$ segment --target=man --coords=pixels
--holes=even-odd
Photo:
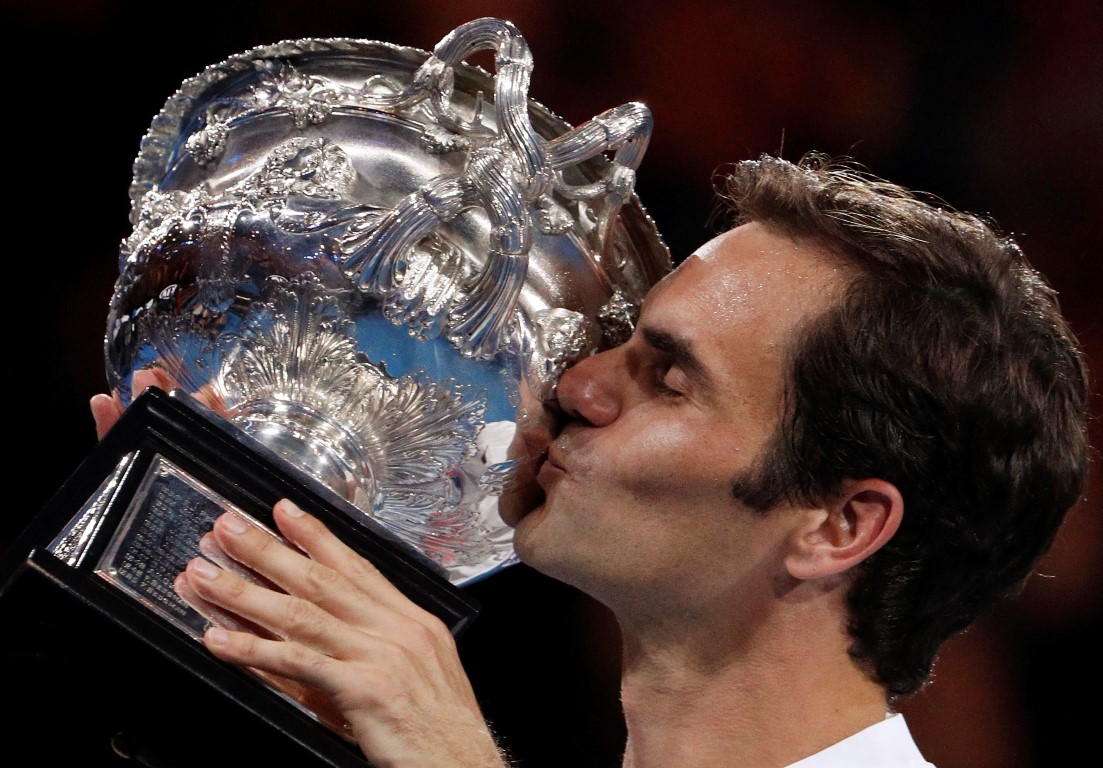
[[[977,219],[921,200],[899,188],[813,155],[798,165],[768,156],[735,165],[722,192],[737,214],[736,226],[704,245],[650,292],[631,340],[568,369],[557,386],[557,400],[518,418],[519,483],[500,503],[522,561],[591,595],[612,609],[623,635],[622,699],[628,734],[623,766],[925,766],[894,704],[926,682],[940,644],[1023,584],[1081,490],[1087,465],[1085,364],[1052,292],[1013,243]],[[301,511],[282,501],[274,512],[280,530],[305,556],[222,517],[206,540],[265,575],[287,593],[261,588],[197,558],[176,583],[182,596],[213,602],[266,628],[283,641],[214,629],[204,639],[215,656],[280,677],[352,733],[373,765],[489,766],[506,764],[481,714],[449,633]],[[118,414],[108,398],[99,395],[92,405],[101,435]]]

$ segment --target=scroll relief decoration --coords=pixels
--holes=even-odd
[[[217,195],[203,190],[162,194],[154,184],[141,198],[135,231],[126,245],[132,251],[158,227],[171,219],[215,215],[224,224],[244,210],[263,213],[287,232],[332,232],[337,242],[336,260],[361,292],[382,302],[386,315],[422,339],[442,334],[466,357],[489,360],[506,346],[513,324],[515,306],[526,275],[534,231],[559,235],[576,225],[597,254],[604,252],[616,214],[633,193],[636,169],[646,149],[652,126],[650,111],[638,102],[620,105],[550,140],[537,135],[527,110],[532,58],[522,37],[508,21],[485,19],[458,28],[444,38],[405,86],[384,75],[373,75],[357,88],[301,71],[280,58],[254,61],[260,81],[246,93],[212,103],[205,109],[202,126],[188,137],[185,151],[202,167],[222,158],[232,126],[252,116],[278,109],[291,115],[299,128],[323,123],[339,108],[369,109],[402,116],[422,125],[422,148],[428,153],[465,152],[462,174],[435,177],[387,210],[349,201],[348,194],[356,174],[346,153],[327,139],[292,138],[272,152],[261,171]],[[452,103],[454,66],[482,48],[495,50],[495,95],[490,108],[480,91],[467,111]],[[473,266],[439,230],[472,207],[484,210],[490,220],[490,239],[482,267]],[[606,152],[614,153],[601,179],[585,183],[569,183],[565,171]],[[621,294],[597,320],[624,316]],[[623,328],[608,328],[608,335],[623,336]]]

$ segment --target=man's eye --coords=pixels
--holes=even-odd
[[[684,394],[680,387],[679,378],[676,371],[669,366],[660,366],[655,369],[654,382],[655,390],[660,394],[667,396],[680,396]]]

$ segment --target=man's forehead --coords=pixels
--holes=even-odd
[[[749,222],[717,235],[699,246],[660,281],[656,284],[655,288],[664,288],[673,282],[686,279],[687,272],[697,279],[711,282],[737,278],[746,273],[753,280],[790,279],[801,282],[818,279],[827,284],[837,283],[840,277],[845,280],[850,271],[835,257],[822,247],[810,241],[795,239],[761,222]]]
[[[673,281],[681,273],[698,267],[702,264],[713,260],[723,246],[723,239],[721,235],[707,241],[698,247],[690,254],[683,259],[653,287],[659,288]]]
[[[685,261],[693,259],[703,260],[707,261],[715,257],[716,253],[721,249],[728,240],[739,235],[736,230],[730,230],[707,241],[696,248],[693,253],[689,255]]]
[[[847,281],[847,270],[815,245],[794,240],[759,223],[749,223],[731,230],[709,240],[687,257],[654,287],[644,302],[641,315],[679,332],[688,338],[704,334],[709,336],[729,327],[756,322],[762,332],[792,330],[836,300]]]
[[[716,263],[729,248],[732,240],[741,239],[746,239],[748,235],[756,232],[765,231],[761,224],[752,223],[742,225],[713,237],[696,248],[693,252],[677,263],[673,269],[653,286],[652,291],[660,290],[675,280],[681,275],[686,272],[697,270]]]
[[[717,288],[724,280],[725,272],[730,280],[732,270],[737,272],[740,259],[738,253],[732,253],[733,245],[747,238],[747,234],[755,234],[747,229],[753,225],[743,225],[712,238],[696,248],[693,252],[678,263],[672,270],[653,286],[645,300],[645,307],[648,299],[656,299],[676,284],[694,283],[704,290]]]
[[[686,273],[702,267],[707,263],[706,258],[718,250],[719,246],[715,239],[699,247],[692,253],[676,264],[672,270],[665,275],[652,286],[645,298],[645,304],[647,299],[662,292]]]

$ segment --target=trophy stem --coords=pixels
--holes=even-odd
[[[230,420],[251,436],[297,467],[327,486],[362,510],[378,511],[381,505],[381,495],[376,471],[356,437],[336,420],[300,402],[281,400],[251,400],[234,407]]]

